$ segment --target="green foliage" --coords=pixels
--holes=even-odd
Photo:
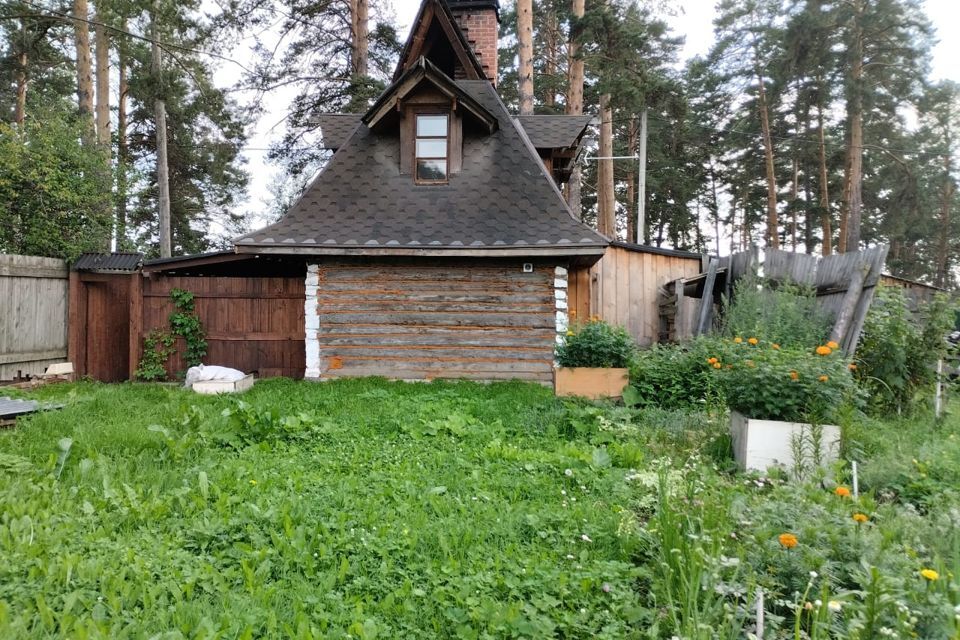
[[[632,389],[636,392],[623,396],[631,405],[669,409],[703,408],[708,401],[716,399],[719,389],[716,376],[707,363],[707,359],[712,357],[722,349],[729,348],[722,340],[712,336],[701,336],[689,342],[677,345],[655,344],[649,349],[640,350],[631,369],[630,377]]]
[[[143,337],[143,354],[135,372],[136,379],[144,381],[161,381],[167,378],[166,363],[174,352],[174,337],[165,331],[154,328]]]
[[[174,304],[176,310],[169,315],[170,332],[175,336],[183,337],[186,344],[185,360],[188,367],[200,365],[207,352],[207,344],[203,327],[195,311],[194,296],[191,292],[175,288],[170,293],[170,297]]]
[[[36,255],[71,259],[86,251],[102,250],[110,244],[110,217],[102,208],[102,196],[104,189],[95,178],[103,158],[80,144],[81,128],[68,118],[51,115],[29,121],[21,130],[0,122],[0,253]]]
[[[582,367],[625,368],[630,366],[637,349],[632,338],[623,327],[614,327],[601,320],[593,319],[586,323],[575,326],[568,330],[564,342],[556,347],[556,357],[559,364],[564,367]]]
[[[827,340],[831,326],[831,316],[816,303],[816,293],[814,289],[793,283],[772,283],[752,275],[739,279],[736,284],[732,301],[726,300],[723,318],[724,334],[730,337],[738,336],[762,336],[769,341],[785,347],[806,347],[823,343]]]
[[[135,373],[137,379],[144,381],[161,381],[167,378],[166,367],[170,357],[175,353],[175,340],[177,336],[184,339],[186,346],[184,357],[188,367],[199,365],[206,355],[207,347],[204,329],[195,311],[194,296],[191,292],[180,289],[174,289],[169,293],[175,308],[168,317],[169,331],[154,329],[144,336],[143,347],[143,355]]]
[[[947,347],[945,336],[949,333],[952,320],[952,311],[946,297],[938,297],[929,303],[921,304],[916,312],[911,312],[907,299],[901,290],[895,287],[880,287],[865,321],[863,333],[856,354],[856,378],[868,394],[870,410],[879,415],[890,412],[909,413],[918,407],[925,393],[929,398],[936,378],[935,368],[937,360],[944,356]]]
[[[731,346],[706,361],[705,365],[714,371],[728,407],[750,418],[824,424],[835,422],[841,405],[853,399],[854,386],[847,362],[835,345],[800,348],[775,348],[773,344],[751,336],[746,338],[737,337],[730,341]]]

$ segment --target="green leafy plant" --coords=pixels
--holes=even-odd
[[[184,358],[188,367],[200,365],[207,352],[207,344],[202,324],[195,310],[194,296],[191,292],[180,289],[172,289],[170,296],[175,308],[168,316],[170,330],[153,329],[143,338],[143,355],[135,373],[137,379],[144,381],[161,381],[167,378],[166,364],[175,352],[175,340],[177,336],[184,339],[186,347]]]
[[[723,334],[731,338],[738,335],[763,336],[771,342],[787,347],[805,347],[811,344],[821,344],[827,340],[831,324],[831,315],[817,304],[815,288],[790,282],[773,282],[754,275],[749,275],[737,280],[732,300],[725,300],[723,322]]]
[[[604,321],[595,319],[570,328],[567,332],[563,343],[556,347],[556,358],[561,367],[570,367],[626,368],[630,366],[636,352],[634,341],[624,328],[612,326]]]
[[[136,378],[143,381],[158,381],[165,380],[167,376],[166,363],[173,353],[174,337],[165,331],[154,328],[143,337],[143,354],[135,373]]]
[[[915,312],[911,311],[907,300],[900,288],[880,287],[865,321],[863,334],[856,353],[856,378],[869,396],[868,408],[878,415],[888,412],[909,413],[915,408],[924,391],[929,395],[936,380],[935,368],[937,360],[945,355],[947,347],[945,336],[949,332],[952,320],[952,310],[947,299],[941,296],[926,304],[920,304]]]

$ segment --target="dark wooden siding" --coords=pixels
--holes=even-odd
[[[317,303],[319,323],[318,337],[323,377],[378,375],[403,379],[459,378],[552,380],[553,354],[556,331],[554,265],[536,264],[533,273],[522,273],[522,261],[506,263],[439,264],[434,260],[428,263],[394,262],[375,265],[343,262],[320,264],[318,271]]]
[[[304,333],[304,281],[302,277],[203,277],[154,275],[143,280],[142,334],[154,328],[168,328],[168,315],[174,310],[169,291],[178,288],[194,293],[196,310],[207,334],[208,354],[205,363],[231,367],[263,377],[282,376],[303,378],[305,366]],[[178,354],[172,359],[168,368],[171,375],[183,371],[186,365]]]
[[[69,314],[70,334],[69,355],[78,376],[85,376],[105,382],[115,382],[127,379],[129,370],[129,354],[130,295],[131,281],[140,274],[94,274],[72,272],[70,279],[70,309]]]

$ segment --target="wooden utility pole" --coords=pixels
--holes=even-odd
[[[111,144],[109,98],[110,85],[109,66],[109,40],[106,26],[104,22],[106,18],[100,10],[99,5],[102,0],[98,0],[94,21],[96,22],[94,27],[95,43],[95,60],[96,64],[95,75],[96,86],[95,121],[97,142],[109,165],[109,161]]]
[[[572,15],[574,19],[574,26],[571,30],[568,51],[568,81],[566,115],[583,115],[584,60],[579,56],[580,46],[578,42],[579,34],[576,21],[583,18],[585,11],[585,0],[572,0]],[[581,167],[577,164],[573,169],[567,188],[567,204],[577,218],[582,218],[581,193]]]
[[[822,100],[818,100],[819,157],[819,172],[820,200],[822,235],[822,256],[829,256],[832,252],[832,230],[827,167],[823,109]]]
[[[534,109],[533,62],[533,35],[532,0],[517,0],[517,20],[519,73],[519,88],[520,115],[533,115]]]
[[[646,238],[645,207],[647,144],[647,130],[648,111],[645,106],[641,114],[640,131],[638,159],[639,160],[638,179],[637,208],[637,225],[635,242],[638,244],[643,244]]]
[[[600,133],[598,167],[598,183],[597,187],[598,205],[598,230],[603,234],[615,240],[617,234],[616,229],[613,159],[612,109],[610,103],[611,97],[609,93],[603,93],[600,97]]]
[[[155,119],[156,153],[156,168],[158,191],[160,258],[172,257],[171,237],[170,202],[168,167],[165,101],[163,97],[164,84],[162,80],[162,63],[157,22],[159,10],[158,2],[155,0],[151,29],[151,55],[152,69],[158,91],[154,101]]]
[[[129,152],[127,136],[128,121],[127,106],[129,90],[127,76],[127,67],[128,63],[126,41],[122,36],[118,41],[118,80],[119,86],[117,132],[117,194],[115,234],[117,251],[124,250],[126,234],[127,200],[128,183],[127,176],[127,167],[129,160]],[[126,31],[126,22],[122,21],[121,25]]]
[[[21,29],[20,40],[20,50],[17,54],[16,81],[16,97],[14,115],[14,121],[18,128],[22,128],[25,122],[26,101],[27,91],[27,76],[28,56],[27,49],[28,43],[26,23],[25,19],[21,18],[20,25]]]
[[[766,234],[767,246],[774,249],[779,248],[779,228],[777,208],[777,192],[774,159],[768,107],[766,99],[765,82],[760,65],[759,53],[755,51],[756,72],[758,81],[758,107],[760,112],[761,124],[764,146],[765,162],[767,185],[767,230]]]
[[[851,66],[851,94],[848,100],[848,120],[850,129],[848,153],[849,181],[849,199],[845,229],[844,252],[854,252],[859,250],[861,235],[862,209],[862,170],[863,148],[863,97],[864,39],[862,22],[863,12],[863,0],[854,0],[854,29],[853,58]]]

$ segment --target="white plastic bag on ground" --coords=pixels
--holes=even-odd
[[[206,366],[202,364],[188,369],[185,378],[185,387],[191,388],[195,382],[208,381],[216,381],[235,382],[245,377],[244,373],[238,370],[232,368],[219,366]]]

